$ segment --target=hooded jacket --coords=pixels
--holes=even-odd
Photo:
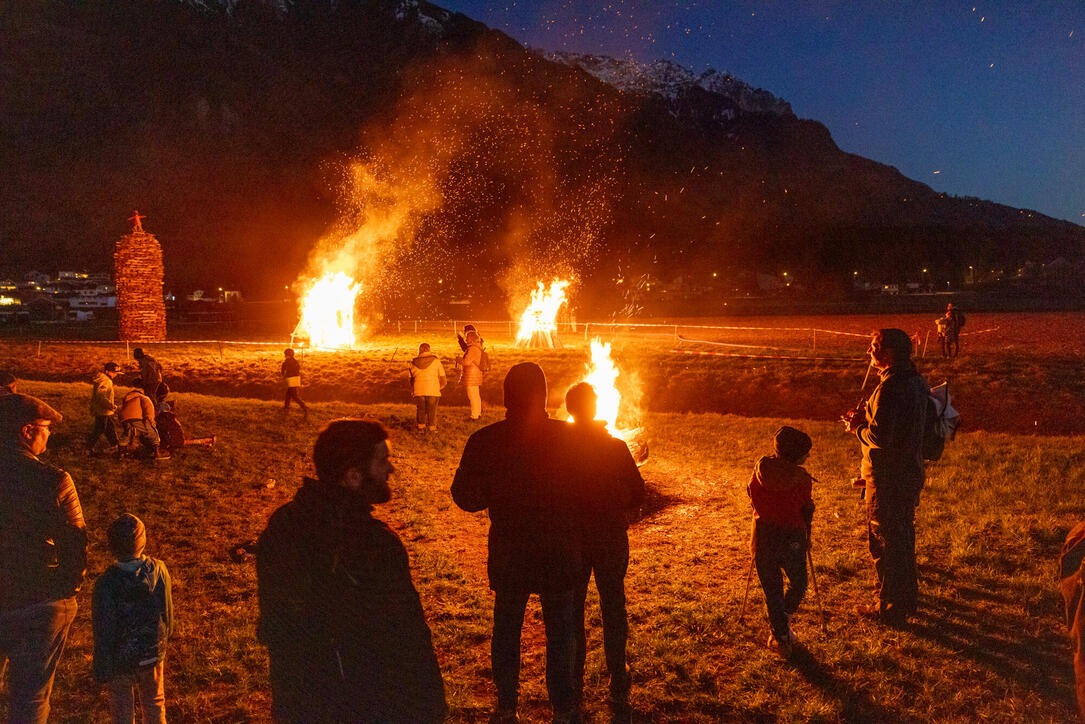
[[[748,489],[753,506],[755,519],[788,529],[805,530],[806,525],[803,508],[812,503],[812,476],[802,467],[783,457],[773,455],[762,457],[757,461]]]
[[[431,351],[419,355],[409,363],[409,372],[412,383],[412,394],[416,397],[441,397],[441,391],[447,383],[447,376],[442,363]]]
[[[443,682],[419,596],[412,582],[407,553],[400,539],[387,525],[371,516],[371,508],[353,490],[307,477],[294,499],[274,512],[257,544],[257,571],[260,614],[257,631],[272,660],[274,717],[288,721],[384,721],[442,722],[447,711]]]
[[[133,389],[125,395],[119,411],[119,416],[122,422],[142,420],[147,420],[152,426],[155,422],[155,412],[153,403],[141,390]]]
[[[162,366],[157,360],[148,355],[144,354],[138,361],[142,385],[144,390],[154,391],[162,381]]]
[[[117,562],[105,571],[95,583],[92,600],[92,618],[94,633],[93,673],[96,679],[101,682],[156,664],[165,658],[167,638],[172,634],[174,624],[170,576],[164,562],[147,556],[141,556],[132,560]]]
[[[92,393],[90,401],[90,412],[92,416],[97,417],[113,415],[117,407],[114,400],[114,387],[113,380],[104,372],[100,371],[92,378]]]
[[[65,599],[74,596],[81,586],[86,568],[87,535],[82,510],[72,478],[64,471],[41,461],[25,449],[4,446],[0,451],[0,611],[9,611],[40,603]]]
[[[854,430],[862,445],[861,477],[878,491],[882,498],[900,495],[903,500],[912,500],[918,495],[924,483],[925,473],[922,449],[929,389],[926,381],[911,363],[892,366],[881,373],[881,381],[865,405],[865,420]]]

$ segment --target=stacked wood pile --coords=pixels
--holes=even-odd
[[[163,292],[163,276],[164,272],[161,247],[155,236],[140,229],[135,229],[123,237],[117,243],[114,254],[114,274],[116,289],[120,340],[149,341],[164,340],[166,336],[166,319]]]

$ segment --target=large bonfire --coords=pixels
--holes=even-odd
[[[638,465],[647,461],[649,453],[647,444],[640,427],[621,428],[618,423],[620,412],[624,423],[632,418],[635,411],[622,407],[622,397],[616,386],[620,373],[612,355],[610,343],[594,338],[591,342],[591,359],[586,376],[582,380],[592,386],[597,396],[597,405],[596,420],[605,422],[611,435],[625,442]]]
[[[300,319],[293,336],[307,340],[308,346],[321,349],[353,349],[356,340],[355,321],[355,303],[362,286],[342,271],[328,274],[313,282],[300,301]]]
[[[556,318],[561,306],[568,302],[565,291],[571,281],[559,279],[552,281],[548,288],[542,281],[538,282],[536,289],[532,291],[530,304],[522,314],[516,342],[517,346],[532,348],[557,348],[562,347],[558,339]]]

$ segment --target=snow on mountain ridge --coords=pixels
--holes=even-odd
[[[647,63],[634,60],[622,60],[607,56],[588,55],[561,51],[550,52],[542,51],[538,53],[549,60],[581,69],[622,92],[658,94],[672,101],[678,100],[679,94],[694,86],[732,100],[742,111],[783,115],[792,115],[790,104],[767,91],[755,88],[730,74],[710,69],[698,75],[689,69],[671,61],[660,59]]]

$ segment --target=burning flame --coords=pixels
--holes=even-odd
[[[550,339],[556,331],[556,317],[560,307],[568,301],[564,290],[571,284],[571,280],[553,280],[548,288],[540,281],[531,295],[531,302],[522,315],[516,342],[520,345],[530,344],[534,336],[538,334]]]
[[[328,274],[314,283],[307,292],[301,304],[301,317],[294,335],[308,338],[310,347],[328,349],[352,349],[355,342],[354,313],[356,297],[362,287],[351,277],[341,272]]]
[[[618,427],[617,422],[621,408],[621,395],[615,385],[620,373],[611,354],[611,345],[596,338],[591,341],[591,359],[586,376],[582,381],[589,383],[593,388],[597,396],[597,405],[596,420],[604,421],[609,433],[626,444],[636,464],[640,466],[647,462],[649,455],[648,445],[640,427],[622,429]],[[628,419],[629,410],[625,410]]]

